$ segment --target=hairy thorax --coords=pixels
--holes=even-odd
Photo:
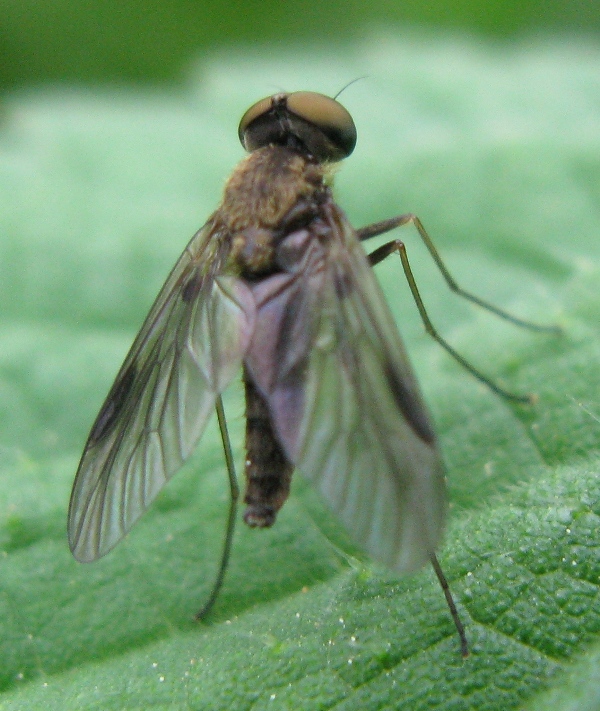
[[[284,147],[278,146],[269,146],[253,152],[240,163],[226,184],[222,203],[219,210],[220,221],[233,240],[230,261],[245,275],[258,275],[271,270],[277,243],[298,221],[315,214],[329,189],[326,184],[327,169]]]

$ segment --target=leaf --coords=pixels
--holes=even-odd
[[[379,35],[352,52],[231,56],[206,62],[200,87],[186,96],[47,91],[8,99],[0,140],[0,314],[0,551],[0,710],[13,709],[379,709],[588,709],[595,693],[600,629],[598,530],[600,510],[600,340],[598,336],[599,117],[592,97],[600,64],[597,48],[556,44],[499,50],[431,37],[428,41]],[[402,580],[362,559],[308,485],[298,480],[274,530],[253,532],[239,525],[224,590],[207,622],[191,621],[210,588],[220,553],[227,506],[227,486],[217,430],[213,423],[191,461],[131,533],[111,554],[94,565],[78,565],[67,551],[65,528],[68,495],[85,435],[154,296],[189,237],[214,209],[224,177],[242,153],[235,140],[237,119],[275,77],[278,85],[334,92],[353,72],[373,77],[350,87],[342,98],[358,125],[359,147],[337,176],[339,202],[357,226],[412,210],[420,216],[460,285],[523,317],[564,326],[562,338],[519,330],[452,298],[412,230],[402,231],[424,301],[441,334],[478,367],[514,391],[538,394],[534,407],[512,406],[487,392],[426,337],[395,258],[376,267],[434,414],[448,467],[451,513],[447,542],[439,556],[467,627],[472,655],[463,662],[442,593],[430,569]],[[242,461],[243,420],[239,387],[225,398],[238,462]]]

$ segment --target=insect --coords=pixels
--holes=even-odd
[[[238,488],[221,395],[241,368],[246,401],[245,523],[257,527],[271,527],[287,497],[294,469],[308,477],[368,554],[399,572],[413,571],[431,561],[442,586],[461,639],[462,654],[467,655],[466,635],[435,554],[442,537],[446,511],[444,470],[434,430],[396,326],[371,267],[396,250],[400,254],[405,273],[427,330],[464,366],[502,396],[528,402],[528,398],[507,393],[473,368],[438,335],[429,320],[414,281],[403,244],[397,239],[366,255],[360,242],[409,222],[415,225],[450,287],[472,301],[517,324],[547,330],[518,320],[458,288],[416,215],[404,215],[356,231],[332,198],[330,165],[352,154],[357,133],[349,112],[334,99],[310,91],[270,96],[252,106],[241,119],[238,136],[248,153],[226,183],[221,204],[192,239],[169,276],[135,340],[92,427],[75,478],[68,514],[68,543],[75,558],[86,563],[104,556],[121,540],[195,448],[216,407],[229,477],[231,500],[223,557],[211,595],[197,617],[204,615],[215,601],[227,566],[237,509]]]

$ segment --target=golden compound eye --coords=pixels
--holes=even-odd
[[[351,154],[356,144],[356,129],[352,118],[347,110],[336,100],[316,92],[297,92],[290,94],[277,94],[257,102],[243,116],[239,126],[239,135],[241,143],[249,152],[270,144],[283,145],[302,152],[306,152],[320,162],[341,160]]]
[[[276,98],[270,96],[259,101],[254,104],[246,111],[239,124],[238,133],[241,144],[246,148],[244,137],[247,128],[257,119],[268,113],[273,108],[273,99]]]
[[[293,93],[288,96],[287,103],[288,108],[291,112],[317,127],[329,137],[343,153],[343,157],[350,156],[356,144],[356,130],[354,122],[349,112],[337,101],[330,97],[314,92],[301,91]]]

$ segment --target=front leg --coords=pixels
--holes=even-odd
[[[541,325],[521,319],[512,315],[492,304],[463,289],[459,286],[446,267],[438,251],[420,220],[415,214],[409,213],[366,226],[357,230],[358,239],[363,241],[410,223],[414,225],[442,275],[448,286],[453,292],[498,316],[518,326],[536,331],[552,333],[558,335],[562,333],[562,329],[554,325]],[[381,247],[368,256],[373,266],[394,251],[399,251],[401,257],[400,249],[390,245],[401,244],[404,251],[404,245],[398,240]],[[410,282],[408,274],[405,266],[405,273]],[[418,307],[420,299],[415,298]],[[423,313],[419,307],[422,317]]]
[[[408,258],[405,245],[398,239],[386,243],[373,251],[367,256],[373,267],[394,252],[399,254],[407,281],[427,333],[433,337],[452,357],[477,379],[503,398],[514,402],[530,404],[535,401],[534,395],[520,395],[509,392],[484,375],[462,356],[440,336],[429,317],[417,286]],[[559,327],[539,325],[518,318],[464,290],[458,285],[445,266],[437,250],[418,217],[409,213],[364,227],[356,231],[358,238],[363,241],[409,223],[414,224],[450,289],[454,292],[479,306],[516,325],[533,330],[558,334],[562,331]]]

